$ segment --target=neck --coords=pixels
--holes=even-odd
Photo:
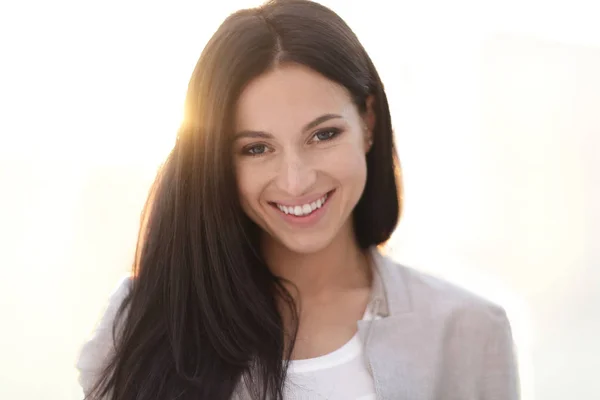
[[[290,250],[280,243],[270,238],[263,238],[262,250],[267,264],[274,274],[292,283],[291,292],[294,297],[298,295],[304,298],[325,298],[340,292],[370,287],[372,278],[369,262],[368,251],[362,250],[356,241],[350,220],[330,244],[321,250],[313,253],[297,253]]]

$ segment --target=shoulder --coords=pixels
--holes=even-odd
[[[126,276],[119,280],[119,281],[113,290],[109,297],[108,305],[109,307],[115,305],[120,305],[125,298],[130,292],[133,284],[134,278],[131,276]]]
[[[133,284],[134,278],[130,276],[128,276],[121,279],[117,284],[110,295],[108,297],[104,312],[96,328],[96,334],[98,330],[110,327],[111,329],[117,314],[123,302],[130,292]]]
[[[381,271],[386,277],[384,284],[387,296],[399,304],[406,303],[406,308],[427,318],[431,318],[449,323],[458,323],[462,326],[466,325],[476,331],[482,332],[491,330],[502,329],[509,324],[506,313],[503,307],[487,299],[453,283],[399,263],[383,255]]]
[[[482,397],[493,399],[518,399],[519,383],[515,350],[510,323],[503,307],[450,282],[402,265],[385,257],[384,265],[380,269],[387,281],[384,286],[391,305],[390,313],[409,318],[399,318],[401,322],[412,321],[414,325],[413,331],[420,338],[416,341],[426,341],[428,348],[436,349],[436,361],[443,357],[450,372],[455,376],[476,377]],[[435,360],[429,365],[435,365]]]
[[[88,394],[96,380],[102,371],[107,361],[113,353],[114,349],[114,342],[113,329],[116,317],[123,302],[130,292],[133,282],[133,277],[126,277],[119,282],[108,299],[105,310],[88,340],[82,345],[79,355],[76,366],[79,371],[79,381],[86,395]]]
[[[424,371],[430,371],[441,383],[459,380],[462,386],[440,387],[439,390],[459,390],[461,395],[456,392],[456,398],[464,398],[463,389],[470,393],[476,390],[480,398],[493,399],[518,399],[519,382],[514,348],[510,325],[504,309],[493,302],[445,280],[400,264],[385,256],[379,256],[378,271],[381,278],[379,286],[384,289],[387,306],[388,322],[384,327],[394,334],[389,340],[389,346],[402,346],[404,352],[411,354]],[[407,348],[405,343],[410,343],[412,348]]]

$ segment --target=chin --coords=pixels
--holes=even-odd
[[[309,254],[316,253],[324,249],[332,242],[332,238],[326,238],[321,235],[314,235],[295,235],[291,237],[282,238],[276,237],[275,239],[284,247],[291,252],[301,254]]]

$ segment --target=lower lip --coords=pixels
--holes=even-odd
[[[293,214],[287,214],[281,211],[277,206],[273,205],[275,209],[281,216],[285,221],[291,224],[304,227],[310,226],[315,224],[321,219],[329,204],[331,199],[335,192],[335,190],[328,192],[327,198],[324,204],[319,208],[315,210],[310,214],[305,216],[297,216]]]

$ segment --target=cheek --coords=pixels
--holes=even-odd
[[[251,212],[250,208],[255,207],[259,200],[261,194],[265,185],[264,178],[264,174],[259,173],[250,163],[247,163],[240,161],[236,163],[237,186],[241,204],[246,214]]]
[[[244,166],[236,165],[237,183],[238,191],[242,204],[247,202],[253,191],[254,183],[252,178],[252,174]]]
[[[362,189],[366,181],[366,160],[364,152],[359,146],[353,144],[351,145],[341,146],[326,159],[327,166],[323,169],[328,170],[328,174],[344,185],[353,187],[356,186],[362,193]]]

